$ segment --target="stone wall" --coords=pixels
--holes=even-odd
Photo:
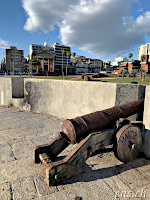
[[[144,131],[145,129],[143,137],[144,148],[144,152],[147,158],[150,159],[150,86],[147,86],[146,88],[144,109],[144,115],[143,117]]]
[[[0,78],[0,105],[8,105],[12,104],[18,107],[22,108],[26,104],[33,111],[39,113],[45,113],[53,115],[60,118],[73,118],[77,116],[83,115],[100,110],[106,109],[114,106],[119,105],[137,100],[143,98],[145,93],[145,86],[133,84],[121,84],[102,82],[87,82],[60,80],[21,78],[17,78]],[[137,117],[137,116],[131,117],[134,121]]]
[[[77,116],[82,115],[112,107],[116,105],[119,105],[130,102],[140,99],[144,97],[145,87],[140,85],[128,84],[119,84],[103,82],[84,82],[60,80],[25,79],[25,102],[31,105],[31,110],[37,112],[42,113],[46,113],[62,118],[73,118]]]

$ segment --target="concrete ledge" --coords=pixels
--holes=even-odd
[[[94,82],[81,82],[75,81],[53,80],[29,79],[25,79],[25,102],[31,105],[31,110],[37,112],[42,113],[46,113],[62,118],[73,118],[80,115],[83,115],[100,110],[106,109],[114,106],[119,105],[137,100],[143,98],[145,94],[145,86],[140,85],[126,84],[122,84],[99,82],[100,83]],[[133,116],[134,120],[138,117],[137,116]]]
[[[7,78],[5,77],[0,79],[0,105],[14,105],[19,108],[23,108],[25,104],[34,112],[50,114],[60,118],[73,118],[77,116],[83,115],[100,110],[103,110],[114,106],[119,105],[137,100],[143,98],[145,94],[145,86],[140,85],[128,84],[121,84],[102,82],[81,82],[77,81],[57,80],[52,80],[24,78]],[[131,120],[137,120],[137,115],[133,115]]]

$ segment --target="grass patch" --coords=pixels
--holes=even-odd
[[[150,83],[150,78],[146,78],[146,81],[142,81],[142,79],[137,77],[136,76],[133,81],[133,78],[128,78],[126,77],[125,76],[123,80],[122,77],[119,77],[119,80],[118,78],[112,79],[106,79],[108,78],[102,79],[101,80],[94,78],[95,79],[91,79],[91,81],[99,81],[100,82],[102,80],[109,82],[116,83],[129,83],[135,81],[139,84],[144,85],[149,85]]]
[[[78,75],[72,75],[64,76],[62,79],[62,76],[33,76],[31,77],[31,75],[27,76],[28,75],[22,75],[21,77],[32,78],[45,79],[52,79],[63,80],[61,79],[65,80],[76,77],[80,77],[79,78],[81,77]],[[20,77],[19,75],[17,76]]]

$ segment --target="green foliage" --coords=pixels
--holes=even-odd
[[[40,63],[37,59],[36,57],[35,59],[31,60],[29,60],[29,64],[33,66],[41,65],[40,64]]]
[[[64,49],[62,49],[62,53],[64,57],[66,54],[66,50]]]
[[[72,57],[75,57],[76,55],[76,53],[72,53]]]
[[[124,74],[129,74],[128,69],[123,69],[122,72]]]
[[[145,58],[145,56],[143,54],[141,57],[142,62]]]
[[[70,59],[71,53],[70,51],[67,51],[66,55],[67,53],[67,57],[69,57]]]
[[[133,54],[131,53],[129,53],[129,58],[133,57]]]
[[[78,63],[78,58],[76,57],[73,58],[73,63],[76,64]]]

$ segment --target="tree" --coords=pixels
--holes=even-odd
[[[64,49],[62,49],[62,79],[63,77],[63,56],[67,55],[66,54],[66,50]]]
[[[133,74],[133,81],[135,77],[135,76],[138,72],[138,70],[136,69],[132,69],[131,73]]]
[[[76,53],[72,53],[72,54],[73,59],[76,55]]]
[[[143,60],[144,62],[145,57],[143,54],[141,57],[142,62]]]
[[[69,52],[68,50],[66,54],[67,54],[67,60],[66,73],[66,77],[67,75],[68,63],[68,58],[70,58],[71,54],[70,50]]]
[[[129,58],[133,57],[133,54],[131,53],[129,53]]]
[[[108,71],[109,65],[110,64],[106,64],[104,68],[105,68],[106,71]]]
[[[78,62],[78,57],[76,57],[76,53],[72,53],[73,61],[73,62],[75,66]]]
[[[127,69],[123,69],[122,72],[122,77],[124,80],[124,76],[130,73],[128,71]]]
[[[31,78],[32,76],[32,68],[33,66],[37,66],[37,68],[40,64],[40,63],[37,59],[37,58],[32,59],[34,60],[29,60],[29,73],[31,73]]]
[[[141,78],[142,80],[142,74],[145,73],[145,70],[141,67],[139,70]]]

